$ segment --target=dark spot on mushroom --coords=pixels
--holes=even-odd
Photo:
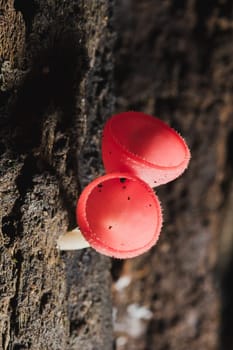
[[[126,189],[126,186],[123,186],[122,189]]]
[[[156,179],[155,181],[154,179],[154,183],[157,183]]]
[[[126,198],[129,200],[130,200],[130,197]]]
[[[98,192],[102,192],[100,188],[98,191]]]
[[[97,185],[97,187],[102,188],[103,186],[103,184],[101,183]]]
[[[151,205],[153,204],[149,204],[149,207],[153,206]]]
[[[125,183],[126,179],[127,178],[120,178],[120,182],[123,183]]]
[[[113,152],[109,151],[109,155],[113,154],[111,153]]]
[[[109,229],[113,228],[112,227],[111,224],[108,228]]]

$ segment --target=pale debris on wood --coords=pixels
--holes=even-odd
[[[142,337],[146,333],[147,327],[148,322],[153,318],[153,314],[151,310],[146,306],[142,306],[136,303],[128,305],[126,309],[126,313],[122,316],[118,316],[117,308],[114,310],[113,319],[114,329],[115,333],[120,333],[120,337],[126,335],[132,338],[136,339]]]
[[[116,291],[120,292],[129,286],[132,280],[131,276],[126,275],[121,277],[116,281],[116,282],[114,286],[116,290]]]

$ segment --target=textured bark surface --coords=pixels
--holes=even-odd
[[[93,1],[15,0],[0,0],[0,212],[1,220],[0,245],[0,350],[27,349],[37,350],[54,349],[112,349],[110,279],[110,260],[90,250],[79,252],[61,253],[56,248],[56,241],[59,235],[75,225],[75,205],[80,188],[79,177],[83,185],[99,172],[99,156],[96,148],[104,119],[112,113],[112,26],[111,21],[113,5],[111,1]]]
[[[119,3],[116,22],[118,34],[118,39],[115,52],[116,57],[117,107],[119,111],[134,109],[143,111],[158,116],[168,122],[184,136],[191,148],[192,158],[188,171],[178,180],[157,190],[164,209],[164,225],[159,243],[150,252],[139,258],[122,263],[114,262],[113,269],[115,282],[113,286],[116,344],[117,350],[178,350],[197,349],[208,350],[233,348],[231,331],[232,319],[232,303],[229,296],[232,291],[232,205],[231,183],[232,175],[233,95],[232,91],[233,71],[232,57],[233,21],[233,4],[231,0],[222,1],[182,0],[175,1],[139,0],[122,1]]]

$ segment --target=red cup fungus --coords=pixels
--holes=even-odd
[[[113,116],[108,120],[104,128],[102,142],[102,154],[104,166],[107,173],[118,171],[134,175],[148,183],[152,188],[169,182],[181,175],[187,167],[190,159],[190,152],[183,138],[173,129],[159,119],[143,113],[131,111],[121,113]]]
[[[140,179],[132,175],[117,172],[105,175],[98,178],[93,181],[83,190],[77,204],[76,214],[79,227],[82,234],[91,246],[99,252],[105,255],[117,258],[125,258],[134,257],[145,252],[155,244],[159,236],[162,224],[162,217],[161,208],[157,197],[149,186]]]
[[[90,246],[105,255],[117,258],[128,258],[137,256],[147,251],[157,242],[162,227],[162,214],[159,200],[151,188],[161,185],[173,180],[183,173],[187,167],[190,159],[190,152],[183,138],[174,130],[161,120],[146,114],[132,111],[133,112],[125,112],[112,116],[107,122],[104,128],[102,142],[102,154],[104,166],[107,174],[92,181],[83,191],[77,202],[76,215],[79,227],[61,236],[58,241],[58,245],[61,250],[81,249]]]

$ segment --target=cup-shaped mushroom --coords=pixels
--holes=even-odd
[[[162,215],[159,200],[150,187],[140,179],[132,175],[121,173],[112,173],[97,178],[84,189],[79,198],[76,212],[78,224],[83,236],[94,249],[105,255],[117,258],[125,258],[134,257],[143,253],[151,248],[157,241],[161,230],[162,222]]]
[[[102,156],[105,169],[107,173],[119,171],[133,174],[148,183],[152,188],[169,182],[181,175],[187,167],[190,159],[190,151],[183,138],[172,128],[158,118],[139,112],[130,111],[121,113],[113,116],[106,122],[103,133],[102,144]]]

